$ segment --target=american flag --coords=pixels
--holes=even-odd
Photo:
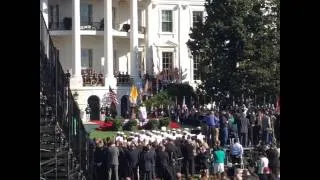
[[[110,102],[116,104],[120,104],[118,102],[116,93],[112,90],[110,86],[109,85],[109,89],[108,98]]]

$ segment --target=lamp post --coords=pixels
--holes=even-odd
[[[77,101],[79,96],[78,92],[76,90],[73,95],[75,101]]]
[[[86,121],[87,123],[90,119],[90,115],[91,109],[88,103],[87,106],[85,110],[86,114]]]
[[[103,104],[100,110],[100,120],[105,120],[106,112],[106,108]]]

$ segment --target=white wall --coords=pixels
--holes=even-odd
[[[101,58],[104,57],[103,47],[104,48],[103,38],[102,38],[98,36],[83,36],[82,34],[81,39],[81,48],[88,49],[92,49],[93,53],[93,69],[97,72],[102,72],[103,74],[101,63]]]
[[[147,65],[149,72],[153,71],[157,74],[157,64],[159,64],[161,71],[162,61],[162,51],[174,51],[174,61],[173,63],[175,67],[180,67],[183,72],[183,82],[193,83],[193,62],[191,54],[187,47],[186,43],[189,39],[189,35],[192,24],[192,11],[204,11],[203,0],[195,1],[175,1],[166,0],[162,1],[152,1],[155,3],[151,3],[146,7],[147,13],[147,32],[148,32],[146,40],[147,50]],[[173,10],[173,32],[171,33],[161,32],[161,10]],[[154,66],[152,69],[152,63]]]
[[[116,54],[118,62],[119,72],[123,72],[124,73],[129,72],[128,69],[130,61],[130,40],[126,38],[114,38],[114,50],[116,50]]]
[[[69,69],[72,69],[73,65],[72,58],[72,40],[71,36],[52,36],[52,39],[55,46],[59,49],[60,59],[61,64],[65,72]],[[71,74],[73,73],[71,72],[70,72]]]

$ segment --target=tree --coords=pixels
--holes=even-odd
[[[190,39],[187,44],[191,51],[193,56],[201,56],[200,67],[200,76],[203,83],[203,86],[207,93],[218,98],[223,98],[228,96],[255,95],[273,94],[274,95],[279,94],[280,70],[280,57],[279,53],[280,49],[280,0],[207,0],[205,7],[207,14],[205,22],[197,24],[194,28],[191,29]]]

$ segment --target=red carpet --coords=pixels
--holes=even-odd
[[[172,121],[169,123],[169,127],[171,128],[175,128],[177,129],[181,128],[179,123]]]

